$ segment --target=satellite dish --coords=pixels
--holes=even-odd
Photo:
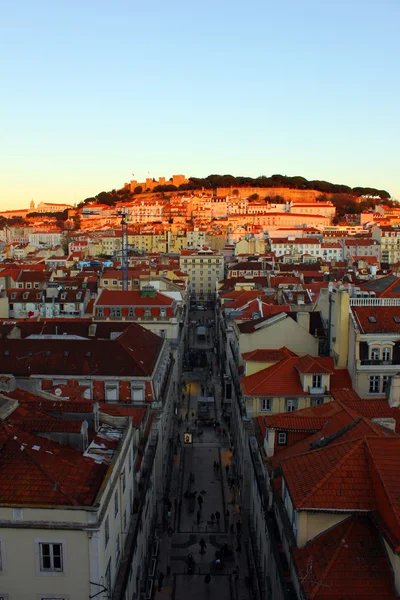
[[[56,388],[54,391],[55,395],[58,397],[60,397],[62,394],[62,390],[60,388]]]

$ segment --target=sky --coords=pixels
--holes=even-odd
[[[398,40],[400,1],[337,0],[333,2],[286,0],[203,0],[199,2],[176,0],[78,0],[18,0],[0,3],[0,210],[27,208],[31,200],[74,204],[99,192],[121,188],[126,181],[178,174],[203,177],[213,173],[252,176],[280,174],[388,190],[394,198],[400,199],[399,141],[400,137],[400,47]]]

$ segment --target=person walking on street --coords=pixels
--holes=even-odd
[[[229,521],[230,513],[228,507],[225,512],[225,516]]]
[[[205,576],[204,581],[207,584],[209,584],[211,580],[211,576],[208,572]]]
[[[158,577],[158,591],[161,591],[163,583],[164,576],[163,572],[160,571]]]
[[[198,503],[200,511],[202,510],[203,499],[200,493],[199,496],[197,498]]]
[[[220,523],[220,516],[221,516],[219,512],[220,511],[216,511],[215,516],[217,525],[221,524]]]
[[[212,513],[211,516],[211,521],[212,525],[214,525],[215,517],[214,513]]]
[[[217,465],[217,471],[218,473],[220,469],[220,465],[218,461],[216,467]]]
[[[198,525],[200,524],[201,514],[199,509],[197,512],[197,523]]]
[[[201,538],[199,543],[200,547],[200,553],[203,554],[205,553],[205,549],[207,546],[205,541],[204,538]]]
[[[223,554],[226,558],[229,554],[229,549],[227,541],[225,541],[223,545],[223,550],[222,548]]]
[[[214,460],[213,467],[214,473],[217,469],[217,462],[215,461]]]
[[[225,467],[226,474],[227,478],[229,474],[229,467],[228,463]]]
[[[185,415],[185,421],[188,422],[188,416],[189,416],[187,412]]]

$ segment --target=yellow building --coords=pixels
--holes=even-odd
[[[316,406],[331,401],[330,390],[352,385],[346,369],[335,371],[333,357],[314,357],[307,355],[301,357],[290,355],[289,350],[280,351],[274,351],[284,353],[286,357],[272,365],[241,378],[240,382],[247,416],[252,417],[294,411],[312,406]],[[254,358],[248,362],[254,362]]]
[[[180,257],[180,269],[189,275],[189,291],[193,297],[208,299],[215,299],[218,281],[224,278],[224,258],[222,253],[207,248],[202,250],[190,250],[182,251]]]

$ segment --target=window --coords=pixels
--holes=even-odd
[[[120,558],[120,538],[119,534],[117,534],[116,543],[116,564],[117,566]]]
[[[104,309],[102,308],[98,308],[97,311],[97,316],[100,317],[104,317]]]
[[[383,376],[382,379],[382,393],[384,393],[386,392],[386,388],[389,380],[389,376]]]
[[[125,491],[126,485],[126,481],[125,468],[122,473],[122,487],[123,491]]]
[[[160,308],[160,317],[166,317],[166,309],[164,308]]]
[[[136,385],[132,385],[131,388],[132,400],[135,401],[143,401],[144,399],[144,390],[142,386]]]
[[[320,375],[313,375],[312,378],[312,387],[315,388],[322,388],[322,376]]]
[[[119,307],[112,307],[110,311],[110,316],[113,317],[121,317],[121,308]]]
[[[379,348],[373,348],[371,351],[371,360],[372,360],[376,361],[380,359],[380,355]]]
[[[114,285],[118,285],[118,281],[116,280],[112,280],[112,284]]]
[[[369,379],[369,393],[379,393],[380,391],[380,377],[378,376],[370,376]]]
[[[105,397],[106,401],[117,401],[118,399],[118,384],[111,384],[107,383],[105,387]]]
[[[150,317],[151,315],[151,310],[148,308],[146,308],[144,314],[145,317]]]
[[[287,399],[286,402],[286,411],[289,412],[296,411],[298,407],[298,400],[296,399]]]
[[[40,571],[53,572],[63,572],[63,562],[62,543],[39,543],[40,559]]]
[[[106,549],[108,544],[109,538],[109,517],[107,516],[105,520],[105,547]]]
[[[116,490],[114,497],[114,516],[116,517],[118,513],[119,509],[119,499],[118,490]]]
[[[392,356],[392,352],[391,348],[388,347],[384,347],[382,350],[382,360],[385,361],[390,361]]]
[[[311,406],[317,406],[323,404],[323,397],[319,397],[315,398],[311,398]]]
[[[277,444],[280,445],[286,445],[287,443],[287,432],[278,432],[278,437]]]
[[[128,311],[128,317],[132,318],[135,317],[135,311],[133,307],[130,307]]]
[[[111,583],[111,557],[110,559],[106,570],[105,577],[106,586],[106,590],[108,593],[107,595],[110,599],[111,597],[112,592]]]
[[[265,398],[261,400],[261,410],[264,411],[271,411],[271,400],[269,399],[265,399]]]
[[[108,280],[104,280],[104,285],[108,285],[109,281]]]

